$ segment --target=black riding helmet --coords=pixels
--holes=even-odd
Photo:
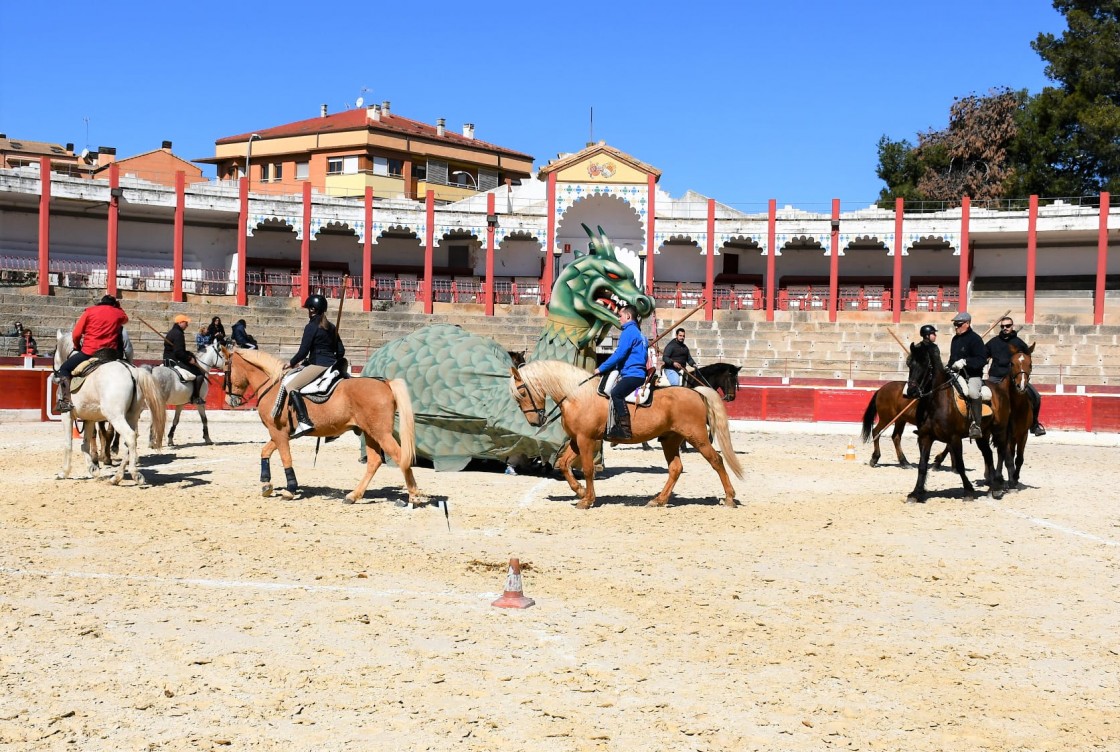
[[[936,334],[938,330],[932,325],[923,325],[920,330],[920,335],[923,339],[928,337],[931,334]]]
[[[328,303],[325,297],[319,294],[313,294],[307,298],[302,307],[307,309],[312,313],[309,315],[317,315],[326,313],[328,307]]]

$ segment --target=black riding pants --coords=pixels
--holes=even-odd
[[[635,376],[629,377],[621,377],[611,390],[610,394],[613,407],[616,416],[627,414],[627,407],[625,401],[626,397],[642,386],[645,381],[645,377]]]
[[[74,370],[81,364],[93,357],[93,355],[87,354],[80,351],[76,351],[70,355],[66,361],[61,366],[58,371],[58,377],[71,378]]]

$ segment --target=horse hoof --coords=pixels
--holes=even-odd
[[[722,504],[730,508],[736,508],[740,505],[734,497],[727,497],[723,499]]]
[[[648,502],[645,506],[648,507],[663,507],[667,506],[667,500],[659,500],[658,498],[654,498]]]
[[[870,467],[876,467],[878,463],[877,459],[871,459],[868,463]]]
[[[353,504],[357,501],[357,497],[352,493],[345,495],[343,503],[348,505]]]
[[[272,495],[273,489],[272,485],[270,483],[262,484],[261,495],[266,498]]]
[[[917,504],[924,503],[924,500],[920,499],[913,495],[906,497],[906,503],[911,504]]]
[[[591,501],[580,500],[575,506],[576,509],[586,510],[591,507]]]
[[[907,469],[912,467],[911,463],[904,461],[903,461],[899,463],[899,467],[903,469]]]
[[[296,494],[285,488],[278,491],[279,495],[285,500],[293,500]]]
[[[208,445],[213,445],[214,442],[208,438],[204,438],[204,444],[210,446]]]

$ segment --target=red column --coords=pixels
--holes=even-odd
[[[1103,324],[1104,318],[1105,290],[1108,244],[1107,227],[1110,204],[1110,194],[1106,192],[1101,192],[1100,197],[1096,283],[1094,301],[1094,324],[1098,325]]]
[[[554,262],[553,255],[556,242],[555,234],[556,214],[556,172],[549,173],[547,185],[547,199],[548,204],[547,217],[546,241],[541,283],[541,301],[547,305],[550,299],[553,283],[553,270]]]
[[[648,202],[647,225],[647,270],[646,293],[652,297],[654,286],[654,259],[656,254],[655,237],[655,204],[656,178],[650,174],[647,178],[647,196]]]
[[[768,205],[768,232],[767,236],[768,250],[766,267],[765,296],[766,320],[770,322],[774,321],[776,253],[776,199],[770,199]]]
[[[371,311],[372,261],[372,209],[373,191],[372,186],[366,186],[365,193],[364,211],[365,233],[363,244],[362,266],[363,302],[363,311],[367,312]]]
[[[835,198],[832,202],[831,225],[831,238],[830,242],[831,248],[829,283],[829,321],[834,324],[837,320],[838,302],[838,275],[839,253],[839,230],[840,200]]]
[[[429,189],[426,193],[426,225],[424,259],[423,302],[425,314],[433,314],[433,278],[434,234],[434,191]]]
[[[119,165],[115,162],[110,165],[109,172],[109,184],[111,192],[108,217],[107,244],[107,294],[117,296],[118,225],[119,221],[119,198],[112,194],[113,190],[119,187]]]
[[[495,227],[489,222],[489,217],[495,215],[495,196],[492,191],[487,194],[487,215],[485,281],[485,316],[494,316],[495,291],[494,285]]]
[[[1031,195],[1029,199],[1026,284],[1025,305],[1025,323],[1032,324],[1034,320],[1034,309],[1036,289],[1037,234],[1038,202],[1038,195]]]
[[[183,272],[185,201],[185,172],[180,170],[175,172],[175,183],[176,203],[174,215],[173,244],[173,272],[172,301],[181,303],[184,299],[183,290]]]
[[[38,294],[43,295],[49,295],[49,246],[50,218],[49,209],[51,193],[51,170],[49,157],[40,157],[41,194],[39,204],[38,247]]]
[[[904,198],[896,198],[895,207],[895,253],[893,261],[892,298],[892,323],[900,323],[901,317],[903,296],[902,295],[902,264],[904,245],[903,231],[904,211]]]
[[[715,238],[715,199],[709,199],[707,209],[707,238],[705,268],[705,290],[704,294],[706,299],[705,314],[706,320],[712,321],[714,317],[714,260]]]
[[[959,281],[959,311],[967,311],[968,301],[967,287],[970,274],[969,220],[970,214],[970,196],[963,196],[961,207],[961,227]]]
[[[239,179],[239,207],[237,253],[238,281],[236,287],[236,304],[240,306],[247,306],[246,274],[247,254],[247,244],[249,213],[249,201],[248,180],[245,176]]]
[[[310,281],[311,203],[311,197],[312,187],[310,181],[304,181],[303,186],[303,197],[302,238],[300,258],[300,286],[303,293],[304,299],[311,294]]]

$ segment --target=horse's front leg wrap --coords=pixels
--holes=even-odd
[[[285,468],[286,485],[286,489],[294,493],[298,490],[298,484],[295,473],[294,468]]]
[[[260,479],[263,484],[271,481],[270,460],[266,458],[261,458],[261,470]]]

